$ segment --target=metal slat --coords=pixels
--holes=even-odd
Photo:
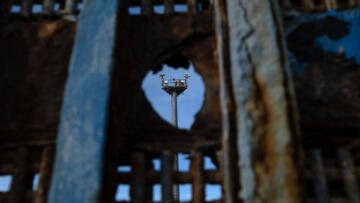
[[[311,169],[313,176],[313,181],[315,192],[315,194],[317,202],[329,202],[329,196],[327,187],[327,183],[325,173],[326,175],[324,168],[320,150],[318,149],[314,149],[310,151],[310,161]]]
[[[338,5],[337,0],[325,0],[325,4],[327,9],[330,10],[334,10],[338,9]]]
[[[141,3],[141,14],[144,15],[148,16],[153,14],[152,0],[142,0]]]
[[[16,164],[16,169],[13,175],[13,179],[11,185],[10,192],[8,198],[8,202],[15,203],[21,203],[26,202],[26,194],[29,184],[28,185],[30,177],[29,179],[28,165],[29,167],[28,158],[29,152],[28,148],[24,147],[20,147],[18,148]]]
[[[164,0],[165,14],[173,14],[174,12],[174,0]]]
[[[54,14],[54,8],[55,0],[44,0],[43,5],[43,14],[47,15],[51,15]]]
[[[201,203],[205,202],[205,186],[203,178],[203,165],[204,167],[203,157],[201,153],[197,152],[192,152],[191,157],[192,157],[191,166],[191,171],[193,178],[193,186],[192,184],[193,190],[192,188],[193,196],[193,203]]]
[[[35,203],[46,203],[47,201],[47,196],[50,186],[51,178],[52,176],[52,172],[54,160],[55,147],[46,147],[43,151],[40,165],[40,169],[39,173],[40,177],[38,187],[35,193],[34,202]]]
[[[187,10],[188,8],[187,12],[189,15],[193,15],[197,13],[198,13],[198,0],[187,0]]]
[[[66,0],[65,5],[65,13],[67,14],[71,14],[71,15],[76,13],[77,3],[78,5],[78,0]]]
[[[145,202],[145,154],[142,152],[133,152],[132,155],[132,163],[133,177],[131,189],[132,201],[134,203],[141,203]]]
[[[357,178],[356,176],[354,164],[352,160],[351,156],[349,152],[343,149],[339,149],[338,152],[338,158],[341,164],[344,181],[345,189],[349,203],[358,203],[360,202],[359,191],[357,183]]]
[[[21,3],[21,12],[20,12],[22,17],[28,17],[30,16],[32,12],[33,0],[22,0]]]
[[[303,3],[303,5],[306,9],[307,10],[311,10],[315,9],[315,5],[313,0],[303,0],[302,5]]]
[[[162,156],[162,169],[161,174],[162,194],[162,201],[165,203],[172,203],[173,201],[173,197],[172,199],[173,193],[173,183],[172,179],[173,169],[173,155],[171,152],[167,151],[165,151]]]

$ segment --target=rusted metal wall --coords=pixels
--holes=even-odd
[[[231,75],[236,112],[237,139],[239,159],[240,181],[242,186],[240,196],[244,202],[303,202],[301,193],[300,172],[302,157],[302,152],[299,144],[299,127],[292,80],[289,74],[289,67],[280,17],[277,3],[269,0],[254,1],[238,0],[228,0],[227,7],[229,26],[231,66]]]

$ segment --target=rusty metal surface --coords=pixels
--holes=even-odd
[[[67,77],[68,65],[73,43],[73,37],[75,30],[75,24],[65,20],[59,20],[57,21],[44,21],[40,23],[32,24],[18,22],[7,25],[1,26],[0,31],[0,62],[1,66],[0,83],[0,89],[2,96],[0,108],[1,112],[0,117],[0,139],[2,144],[10,144],[19,140],[30,142],[34,141],[41,135],[55,139],[59,121],[64,85]]]
[[[292,83],[292,79],[289,74],[289,68],[284,45],[284,38],[282,33],[277,4],[272,1],[265,0],[259,1],[229,0],[227,5],[230,39],[231,63],[232,83],[236,106],[238,150],[239,156],[240,179],[242,187],[240,195],[244,202],[303,202],[301,193],[300,172],[302,157],[302,152],[299,144],[299,127]]]

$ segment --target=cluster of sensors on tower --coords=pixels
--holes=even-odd
[[[170,79],[164,79],[165,74],[160,74],[161,84],[161,88],[169,94],[173,94],[175,92],[179,95],[187,89],[188,85],[188,79],[190,76],[189,74],[185,74],[184,77],[184,79],[174,79],[176,78]]]

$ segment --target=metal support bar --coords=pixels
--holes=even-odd
[[[174,0],[165,0],[164,2],[165,10],[165,14],[173,14],[174,12]]]
[[[315,188],[315,194],[317,202],[330,202],[329,196],[327,188],[327,183],[325,173],[326,175],[324,168],[320,150],[318,149],[314,149],[310,151],[310,164],[312,169],[311,169],[313,176],[313,183]]]
[[[165,151],[162,156],[162,168],[161,175],[162,195],[162,201],[165,203],[172,203],[173,201],[173,182],[172,178],[173,170],[173,156],[171,152]]]
[[[191,15],[198,13],[198,0],[187,0],[187,4],[188,14]]]
[[[144,15],[148,16],[153,14],[153,9],[152,0],[142,0],[141,3],[141,14]]]
[[[303,0],[303,5],[306,9],[311,10],[313,10],[315,7],[314,1],[312,0]]]
[[[223,182],[223,190],[224,202],[228,203],[237,202],[237,193],[239,185],[238,179],[237,159],[235,126],[235,122],[233,114],[234,105],[232,91],[231,83],[230,64],[229,41],[228,22],[226,8],[226,0],[215,0],[214,5],[216,29],[217,51],[218,55],[220,84],[220,96],[222,119],[222,150],[221,165],[222,165],[221,169],[224,175]]]
[[[355,170],[354,164],[352,160],[351,156],[348,151],[344,150],[345,149],[340,149],[338,152],[338,158],[341,164],[344,180],[345,190],[348,198],[348,202],[351,203],[359,203],[360,201],[359,192]]]
[[[65,7],[65,13],[67,14],[71,14],[71,15],[76,13],[77,6],[78,2],[78,0],[66,0]]]
[[[34,203],[46,203],[47,201],[47,196],[50,186],[50,185],[52,174],[54,159],[55,148],[53,147],[46,147],[43,151],[40,165],[40,169],[39,173],[40,177],[38,187],[36,191],[34,199]]]
[[[33,0],[22,0],[21,3],[21,16],[24,17],[28,17],[30,16],[32,12]]]
[[[333,10],[338,9],[338,5],[337,0],[325,0],[325,4],[327,9],[329,10]]]
[[[54,12],[54,6],[55,0],[44,0],[43,7],[43,13],[46,15],[52,15]]]
[[[15,203],[20,203],[27,202],[26,198],[26,194],[29,184],[29,179],[28,164],[29,166],[28,159],[29,152],[28,148],[24,147],[20,147],[18,150],[16,162],[16,170],[14,174],[13,175],[13,180],[11,184],[10,193],[8,198],[8,202]]]
[[[132,191],[132,198],[131,198],[133,203],[144,203],[145,201],[145,154],[142,152],[134,152],[132,155],[132,160],[133,180],[131,189]]]
[[[204,165],[202,153],[194,151],[191,155],[192,156],[191,167],[191,171],[193,178],[193,203],[201,203],[205,202],[205,187],[203,179],[203,167]]]

